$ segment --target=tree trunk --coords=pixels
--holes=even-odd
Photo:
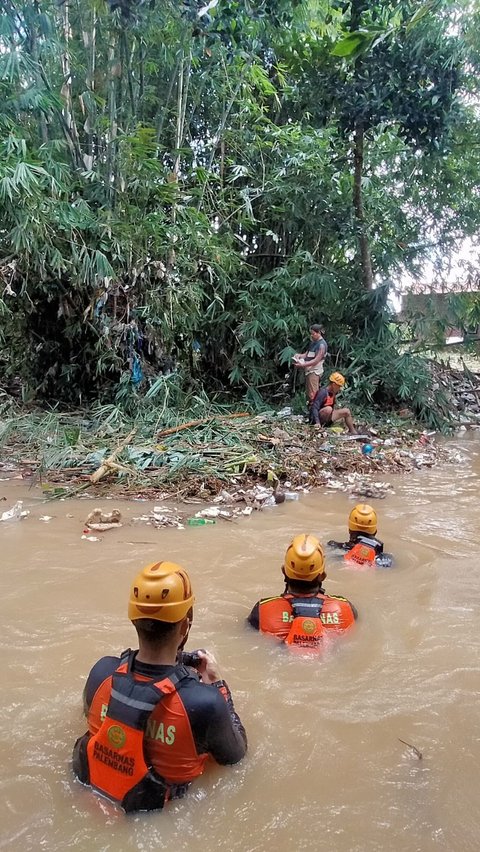
[[[69,12],[69,2],[67,0],[62,7],[62,20],[64,43],[64,48],[61,58],[63,77],[63,82],[61,93],[64,102],[64,106],[62,111],[64,124],[67,129],[73,148],[72,152],[77,161],[77,167],[84,167],[83,157],[80,145],[78,132],[76,124],[73,104],[72,87],[72,74],[70,60],[69,46],[71,38],[71,32]]]
[[[164,103],[162,108],[158,107],[158,115],[156,131],[156,137],[157,145],[159,145],[162,138],[164,124],[166,119],[174,86],[177,81],[181,60],[182,62],[181,53],[177,57],[174,69],[172,73]],[[161,86],[163,86],[163,78],[161,81]],[[160,91],[159,93],[159,105],[160,103]]]
[[[36,83],[39,89],[41,88],[42,79],[39,69],[39,53],[37,35],[35,24],[33,20],[30,31],[31,54],[34,62]],[[44,144],[48,143],[49,139],[47,123],[44,112],[40,109],[39,113],[40,129],[41,137]]]
[[[362,275],[362,282],[365,289],[370,291],[373,287],[373,273],[369,243],[364,213],[362,195],[362,180],[364,160],[364,129],[362,121],[357,119],[355,123],[354,138],[354,172],[353,195],[353,203],[360,260]]]
[[[186,60],[182,47],[181,58],[177,87],[177,108],[175,142],[175,155],[173,169],[170,178],[171,182],[177,184],[179,175],[181,158],[180,151],[184,141],[186,112],[188,93],[190,82],[192,53],[190,49]],[[175,250],[172,246],[167,258],[167,269],[170,269],[175,263]],[[177,201],[174,199],[171,212],[172,224],[176,225],[177,208]],[[173,326],[173,314],[172,316],[172,328]]]
[[[94,135],[93,104],[95,93],[96,50],[97,18],[95,9],[93,10],[91,20],[91,29],[86,28],[82,30],[82,35],[84,47],[87,54],[86,82],[87,90],[90,94],[91,102],[86,110],[86,118],[84,128],[86,135],[86,145],[87,153],[86,164],[87,168],[92,169],[94,160]]]
[[[109,71],[108,92],[108,112],[109,122],[107,134],[106,188],[107,199],[109,208],[113,210],[115,203],[115,183],[117,148],[117,78],[121,72],[119,69],[121,64],[116,59],[116,40],[113,30],[110,36],[111,40],[108,49],[108,67]]]

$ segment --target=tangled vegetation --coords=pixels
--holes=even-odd
[[[299,0],[161,0],[84,0],[5,0],[0,32],[0,268],[3,294],[0,303],[0,362],[7,386],[17,385],[24,400],[82,405],[95,399],[133,411],[145,397],[164,407],[179,406],[200,388],[224,404],[243,398],[254,405],[280,391],[291,354],[299,348],[312,321],[323,321],[330,347],[329,364],[347,372],[353,402],[387,407],[407,403],[426,423],[438,427],[447,411],[422,357],[404,350],[389,307],[389,292],[404,271],[417,272],[425,258],[449,250],[478,228],[479,124],[474,106],[478,60],[476,9],[452,2]]]
[[[445,457],[442,447],[431,442],[427,433],[398,418],[385,418],[372,433],[374,454],[362,454],[362,442],[343,436],[341,428],[312,431],[301,416],[266,410],[260,414],[226,411],[204,399],[191,397],[187,409],[196,416],[183,422],[176,411],[146,403],[140,412],[130,415],[117,406],[96,404],[81,412],[32,411],[27,413],[0,405],[0,469],[8,477],[14,474],[41,488],[47,499],[74,496],[88,491],[89,495],[136,494],[145,497],[210,497],[232,489],[260,487],[264,497],[285,487],[301,492],[315,487],[352,488],[360,495],[383,497],[386,484],[374,480],[385,475],[431,465]]]

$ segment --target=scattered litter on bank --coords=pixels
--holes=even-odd
[[[41,486],[48,500],[63,499],[72,496],[107,499],[119,497],[160,501],[153,512],[142,515],[135,521],[159,527],[182,527],[187,518],[159,504],[172,497],[179,503],[197,501],[199,511],[215,507],[221,510],[218,514],[210,513],[210,520],[233,520],[237,516],[274,507],[317,488],[339,489],[349,493],[381,499],[388,492],[377,484],[387,476],[433,465],[440,460],[452,461],[452,455],[433,435],[399,419],[374,423],[376,428],[359,426],[364,438],[349,435],[340,427],[313,429],[302,415],[295,415],[288,406],[280,411],[254,415],[242,412],[237,416],[214,415],[152,432],[147,424],[119,418],[113,435],[101,422],[97,427],[83,430],[72,415],[59,415],[53,434],[30,440],[28,434],[12,432],[8,444],[9,465],[13,459],[24,480],[41,477]],[[100,513],[100,517],[89,515],[86,528],[102,532],[119,527],[122,523],[112,513]],[[68,432],[69,442],[62,450],[52,442],[54,435],[58,445],[62,431]],[[70,437],[76,428],[79,440],[72,444]],[[18,418],[19,428],[25,428],[25,420]]]

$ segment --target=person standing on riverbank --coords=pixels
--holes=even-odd
[[[323,327],[319,324],[315,324],[310,327],[310,340],[306,345],[304,353],[298,353],[293,356],[293,363],[296,368],[304,370],[306,388],[307,402],[310,406],[319,388],[320,378],[323,374],[324,368],[324,363],[328,348],[326,340],[323,337]]]
[[[255,629],[273,636],[286,644],[312,648],[320,648],[326,632],[333,630],[340,632],[350,629],[354,624],[357,617],[357,612],[351,603],[343,597],[328,595],[321,585],[326,577],[324,554],[320,541],[313,535],[303,534],[295,536],[286,552],[282,571],[285,581],[285,591],[280,595],[263,599],[256,603],[247,619],[248,623]]]
[[[318,426],[323,425],[328,426],[344,420],[350,434],[356,435],[357,434],[349,408],[343,408],[335,409],[336,400],[337,394],[341,391],[345,384],[345,378],[340,372],[333,372],[329,378],[329,384],[325,387],[319,389],[312,403],[310,410],[310,422],[314,425]]]
[[[105,656],[95,664],[88,677],[84,691],[84,707],[88,722],[88,732],[76,741],[73,756],[73,771],[79,779],[128,811],[161,809],[168,800],[184,796],[192,780],[201,775],[210,756],[220,765],[236,764],[245,755],[247,747],[245,730],[235,710],[229,688],[219,676],[215,659],[207,651],[197,651],[192,655],[196,671],[182,664],[183,650],[192,623],[194,598],[187,572],[175,563],[159,562],[147,565],[135,578],[131,587],[128,614],[137,632],[139,651],[126,651],[119,657]]]

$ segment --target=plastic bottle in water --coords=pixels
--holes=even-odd
[[[187,520],[187,525],[195,527],[215,524],[215,520],[206,518],[202,518],[192,517]]]
[[[298,493],[286,491],[285,493],[284,491],[285,500],[288,501],[296,501],[300,498],[299,497]]]

